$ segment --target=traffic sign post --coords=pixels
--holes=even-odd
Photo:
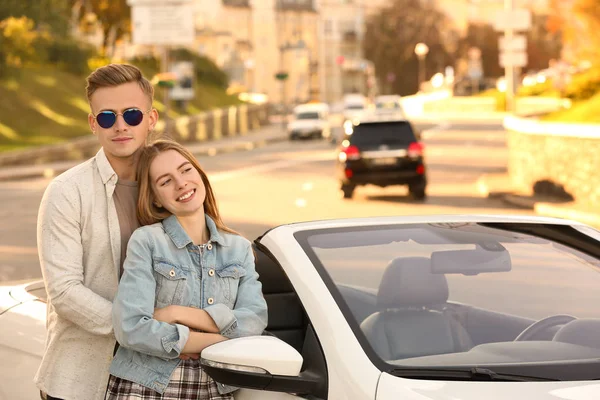
[[[522,31],[530,29],[531,23],[531,11],[524,9],[514,9],[514,0],[504,0],[504,11],[498,13],[494,22],[494,26],[497,31],[504,31],[504,37],[500,39],[500,65],[505,68],[506,91],[506,111],[513,112],[515,108],[515,67],[522,67],[527,64],[526,43],[526,38],[522,35],[514,35],[515,31]]]
[[[131,7],[132,35],[133,44],[144,45],[162,46],[161,73],[167,73],[169,66],[169,46],[178,45],[190,45],[194,43],[195,37],[194,6],[193,0],[127,0],[127,4]],[[169,97],[169,90],[165,88],[163,97],[165,121],[168,127]]]

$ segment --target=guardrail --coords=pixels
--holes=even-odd
[[[180,142],[187,143],[209,141],[231,136],[242,136],[269,123],[268,118],[269,105],[247,105],[242,105],[212,110],[191,116],[182,117],[165,121],[161,119],[155,128],[156,133],[163,133]],[[38,147],[30,149],[6,152],[0,154],[0,167],[10,166],[43,164],[56,161],[83,160],[92,156],[99,150],[100,146],[96,137],[90,135],[59,144]]]

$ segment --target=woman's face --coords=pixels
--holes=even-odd
[[[194,215],[200,210],[203,210],[203,205],[206,194],[205,188],[200,174],[196,169],[185,157],[175,150],[168,150],[155,157],[150,166],[150,173],[151,187],[155,195],[155,205],[162,207],[178,217]]]

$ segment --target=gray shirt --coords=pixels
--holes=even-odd
[[[138,186],[136,181],[127,181],[119,179],[117,182],[113,196],[118,218],[121,236],[120,277],[123,272],[123,265],[125,258],[127,249],[127,245],[131,235],[140,225],[136,215],[136,207],[138,195]]]

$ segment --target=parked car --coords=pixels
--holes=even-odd
[[[329,121],[329,108],[327,104],[323,103],[309,103],[296,106],[293,113],[293,119],[287,126],[288,133],[290,140],[302,138],[330,138],[331,132]]]
[[[344,134],[338,153],[337,174],[340,183],[344,198],[351,199],[357,186],[370,184],[385,187],[393,185],[408,185],[410,195],[417,200],[425,200],[427,182],[424,152],[424,147],[418,135],[409,121],[395,114],[385,115],[370,114],[345,123]]]
[[[597,400],[600,393],[600,232],[583,224],[565,220],[523,216],[445,216],[435,215],[333,220],[288,224],[271,229],[254,241],[256,264],[269,310],[269,322],[264,336],[233,339],[206,348],[201,355],[202,367],[218,382],[243,388],[235,393],[236,400],[274,399],[433,400],[558,400]],[[44,301],[43,286],[36,282],[5,289],[0,300],[1,358],[0,393],[1,399],[21,400],[37,398],[32,380],[36,367],[24,354],[39,362],[40,339],[44,337],[43,310]]]

